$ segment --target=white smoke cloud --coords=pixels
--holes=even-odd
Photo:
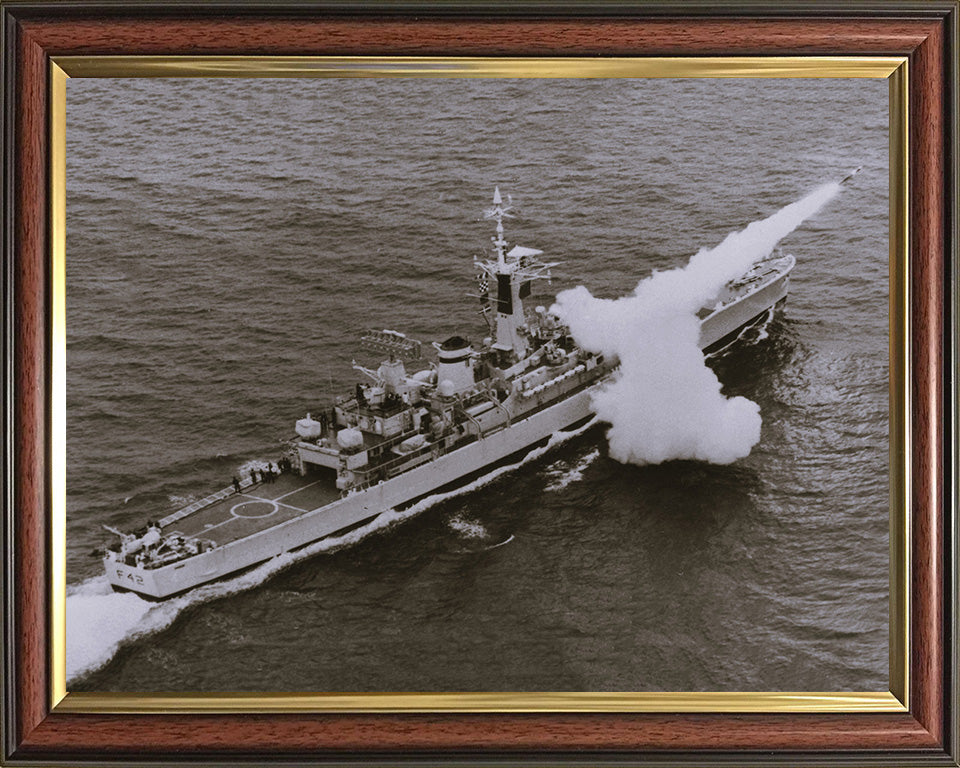
[[[753,264],[769,255],[777,244],[837,194],[841,184],[831,183],[740,231],[731,233],[713,249],[701,249],[684,267],[657,273],[641,281],[632,294],[618,299],[598,299],[582,286],[559,293],[551,310],[567,323],[576,341],[586,349],[620,359],[620,368],[613,378],[593,399],[598,417],[612,425],[607,433],[611,457],[624,463],[649,464],[674,459],[694,459],[725,465],[747,455],[760,438],[761,419],[758,404],[742,397],[727,398],[722,394],[720,382],[708,366],[699,345],[699,320],[695,311],[715,298],[726,283],[747,271]]]

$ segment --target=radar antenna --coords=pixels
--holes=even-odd
[[[498,185],[495,189],[493,200],[493,207],[484,212],[484,219],[495,219],[497,225],[496,230],[497,236],[491,239],[494,244],[498,260],[498,265],[502,267],[505,263],[505,249],[508,243],[503,236],[504,232],[502,222],[504,218],[514,218],[509,212],[512,208],[512,199],[508,194],[508,203],[504,206],[499,190]]]

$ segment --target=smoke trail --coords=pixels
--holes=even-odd
[[[598,417],[612,425],[607,433],[611,456],[621,462],[641,464],[656,463],[671,459],[696,459],[725,465],[747,455],[760,438],[761,419],[758,405],[744,397],[725,398],[718,379],[707,366],[698,342],[700,323],[695,311],[715,298],[726,283],[747,271],[754,263],[769,255],[777,243],[839,193],[840,183],[831,183],[740,231],[731,233],[713,249],[701,249],[684,267],[657,273],[641,281],[632,294],[615,300],[595,299],[583,285],[560,293],[551,310],[568,324],[574,337],[583,348],[620,359],[620,367],[613,380],[595,395],[593,401]]]

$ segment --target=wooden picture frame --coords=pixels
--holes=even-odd
[[[885,5],[805,3],[713,9],[696,5],[537,7],[447,5],[436,7],[201,4],[3,3],[5,371],[7,434],[4,596],[4,731],[2,759],[10,764],[192,762],[225,764],[277,762],[354,763],[454,762],[723,763],[913,764],[958,765],[957,676],[956,394],[957,2]],[[594,57],[603,56],[886,56],[907,58],[909,277],[907,372],[910,518],[906,606],[909,617],[906,706],[899,711],[850,712],[670,711],[669,698],[655,711],[563,711],[551,709],[460,711],[277,711],[253,696],[243,712],[112,712],[60,706],[50,662],[52,634],[60,617],[50,596],[56,561],[50,550],[52,498],[58,492],[51,434],[56,383],[52,379],[50,222],[58,213],[50,196],[50,176],[58,166],[49,131],[56,57],[105,55]]]

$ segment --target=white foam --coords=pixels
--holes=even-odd
[[[142,634],[161,628],[174,618],[179,609],[165,604],[154,604],[132,593],[114,593],[105,576],[99,576],[69,588],[66,600],[66,677],[68,682],[82,674],[103,665],[113,656],[122,643]]]
[[[755,345],[761,341],[769,338],[769,326],[775,315],[775,307],[771,307],[767,312],[762,321],[757,325],[746,327],[740,330],[736,337],[724,346],[705,355],[705,359],[714,359],[722,356],[728,351],[739,344],[745,344],[749,346]]]
[[[511,534],[508,538],[503,541],[488,547],[483,551],[488,551],[502,547],[510,543],[515,540],[515,535]]]
[[[756,335],[750,343],[755,344],[768,338],[769,338],[769,325],[773,320],[775,312],[775,308],[771,307],[760,324],[756,327]]]
[[[460,515],[458,515],[448,520],[448,527],[455,532],[465,538],[485,539],[489,534],[482,524],[472,520],[469,520]]]
[[[595,449],[578,460],[572,467],[563,462],[558,462],[547,469],[546,473],[548,477],[552,478],[550,483],[544,489],[548,492],[554,492],[567,488],[571,483],[581,481],[583,477],[583,471],[599,457],[600,453],[599,449]]]

